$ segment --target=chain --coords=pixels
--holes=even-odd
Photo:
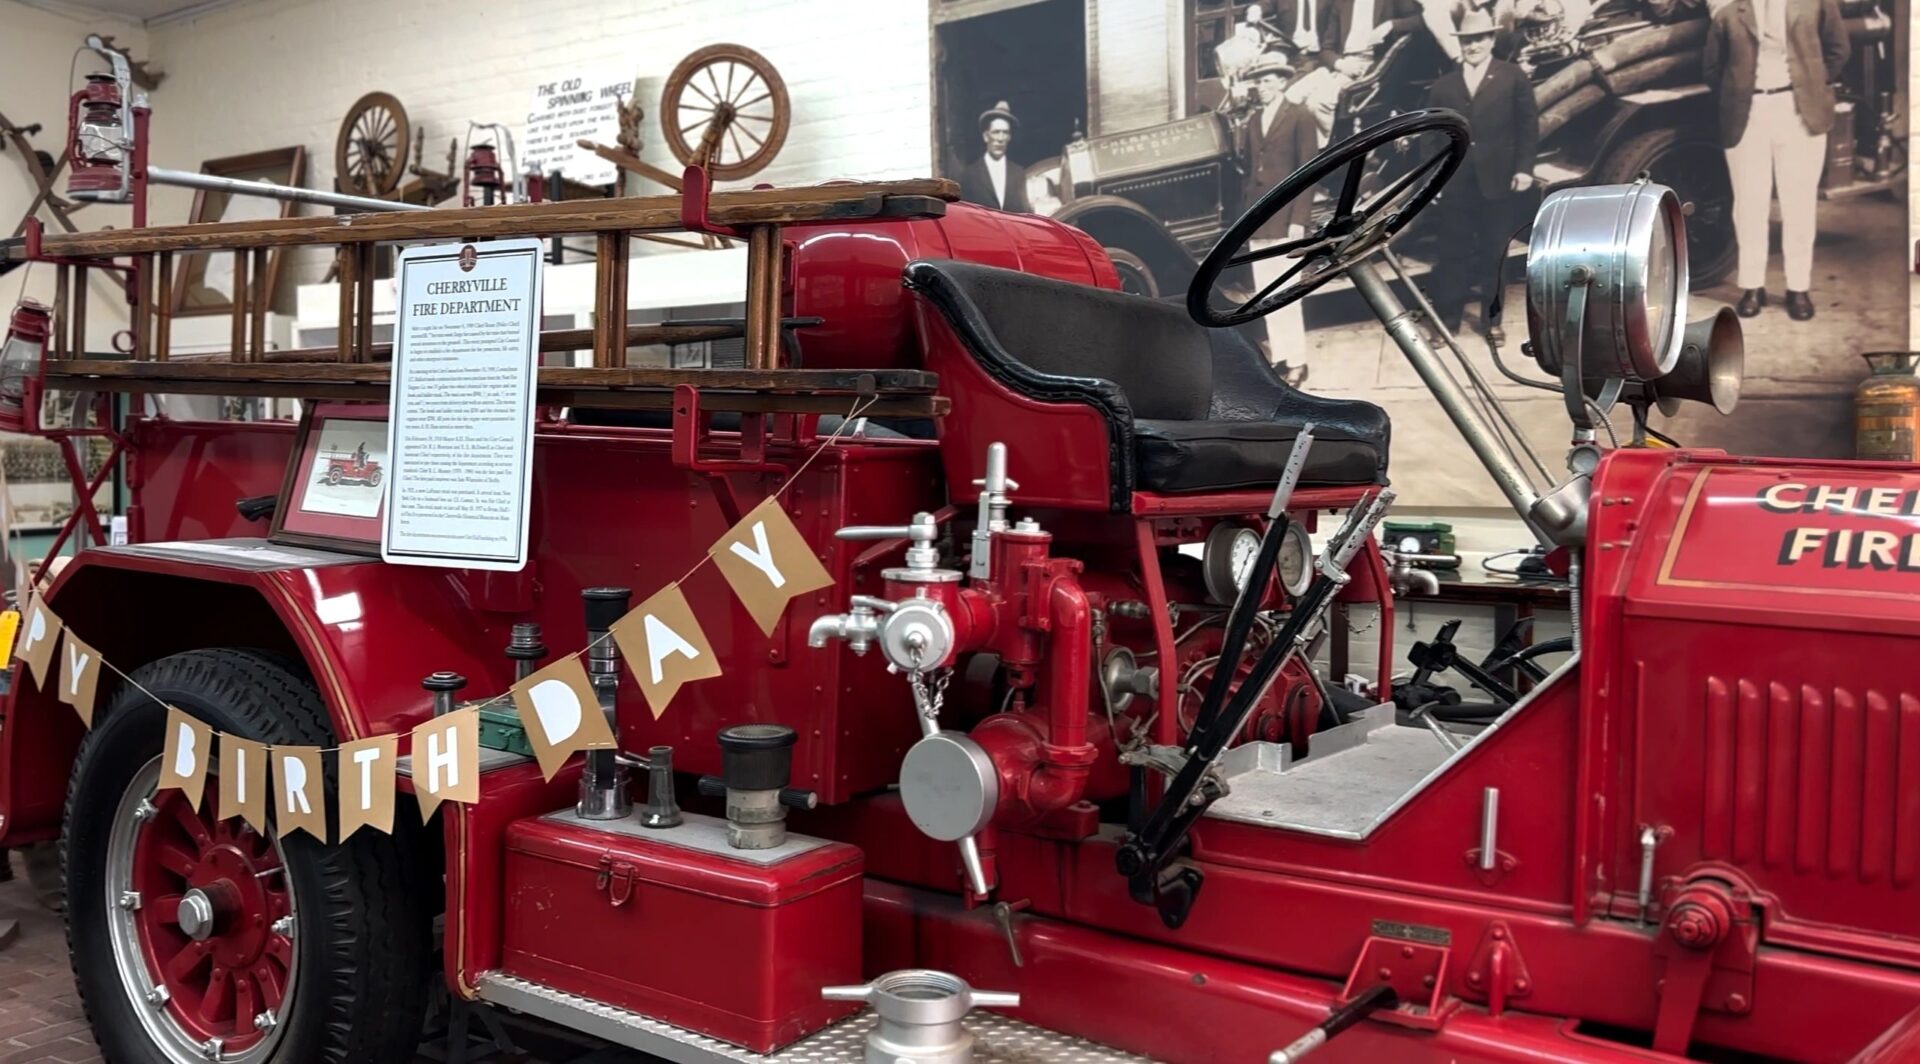
[[[950,667],[930,670],[934,678],[930,688],[927,681],[928,671],[916,670],[910,671],[909,678],[916,708],[925,720],[933,725],[932,730],[937,731],[939,714],[943,706],[945,694],[950,683],[953,671]]]

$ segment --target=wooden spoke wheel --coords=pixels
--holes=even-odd
[[[411,142],[410,125],[404,108],[392,94],[374,91],[361,97],[349,110],[342,124],[336,142],[335,167],[340,190],[351,194],[379,197],[388,195],[398,187],[406,172]]]
[[[770,163],[783,144],[789,128],[791,109],[785,84],[769,62],[757,52],[739,45],[719,44],[696,50],[680,63],[670,75],[662,97],[661,122],[667,146],[683,166],[703,161],[714,180],[740,179],[756,173]]]

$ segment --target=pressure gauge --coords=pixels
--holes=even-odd
[[[1261,542],[1261,534],[1256,528],[1228,521],[1217,524],[1209,534],[1204,544],[1202,560],[1205,583],[1210,598],[1221,605],[1235,602],[1249,575],[1257,556]]]
[[[1276,558],[1276,569],[1281,586],[1288,596],[1297,599],[1305,593],[1311,583],[1313,551],[1310,537],[1304,525],[1298,522],[1289,522]]]

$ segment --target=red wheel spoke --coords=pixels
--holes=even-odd
[[[290,969],[293,957],[292,942],[285,936],[276,934],[269,937],[264,950],[265,955],[279,961],[283,967]]]
[[[256,1005],[256,993],[250,973],[243,971],[232,972],[234,991],[234,999],[233,1013],[236,1032],[252,1031],[252,1019],[260,1012]]]
[[[215,975],[201,1000],[198,1012],[199,1017],[204,1023],[211,1024],[217,1023],[226,1016],[231,1004],[230,1000],[232,983],[232,975],[223,971]]]
[[[181,949],[165,964],[164,977],[169,983],[178,983],[184,981],[203,965],[209,959],[209,955],[201,943],[191,942]]]
[[[252,975],[260,990],[261,1005],[265,1008],[279,1009],[284,999],[285,988],[279,974],[272,965],[263,961],[252,968]]]
[[[189,876],[197,864],[196,856],[174,843],[157,841],[152,845],[160,865],[184,880]]]
[[[143,907],[150,912],[154,919],[167,924],[178,924],[178,909],[182,895],[168,893],[143,902]]]
[[[212,844],[212,838],[206,824],[184,799],[177,799],[166,803],[170,813],[178,825],[203,849]]]

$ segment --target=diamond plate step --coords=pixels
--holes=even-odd
[[[629,1011],[497,972],[482,973],[475,984],[480,998],[605,1040],[683,1064],[864,1064],[867,1033],[877,1019],[870,1008],[770,1055],[764,1055]],[[984,1011],[971,1014],[964,1023],[975,1036],[974,1062],[983,1064],[1151,1064],[1146,1059]]]

